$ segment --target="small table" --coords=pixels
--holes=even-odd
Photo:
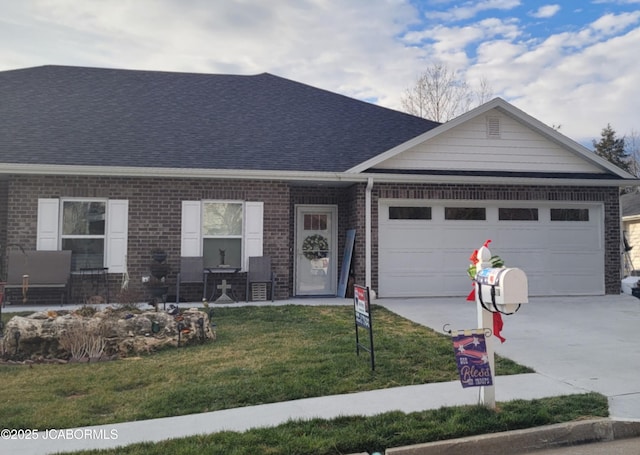
[[[212,268],[205,268],[203,272],[203,280],[204,284],[203,291],[203,299],[211,301],[216,293],[216,290],[220,288],[221,294],[213,303],[234,303],[238,301],[231,297],[227,294],[227,290],[231,289],[231,286],[226,284],[226,279],[221,278],[225,275],[234,275],[241,271],[241,267],[214,267]],[[214,276],[213,283],[213,288],[210,299],[207,299],[208,277],[210,274]],[[216,276],[220,276],[221,284],[216,286]]]
[[[104,285],[105,295],[106,299],[104,303],[109,303],[108,269],[109,268],[80,268],[79,272],[80,278],[81,283],[84,283],[86,280],[90,282],[92,290],[94,290],[96,295],[98,295],[100,285]]]

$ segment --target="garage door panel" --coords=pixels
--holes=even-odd
[[[396,250],[389,250],[384,253],[385,260],[380,262],[379,266],[380,270],[388,271],[407,270],[411,271],[420,270],[427,270],[431,268],[431,263],[434,259],[434,256],[441,255],[441,252],[437,252],[432,249],[424,249],[420,250],[412,249],[398,249]]]
[[[428,222],[406,222],[382,219],[379,228],[379,295],[383,297],[402,296],[467,296],[471,286],[466,274],[470,254],[488,239],[492,240],[492,252],[501,256],[508,267],[518,267],[524,270],[528,278],[530,295],[595,295],[604,293],[604,251],[603,246],[602,205],[589,205],[589,221],[571,222],[549,220],[549,207],[562,206],[560,202],[539,205],[539,221],[498,221],[497,205],[492,207],[490,203],[476,204],[487,209],[488,221],[445,220],[438,216],[446,203],[425,201],[431,207],[434,218]],[[384,211],[385,207],[382,202],[379,210]]]
[[[538,270],[544,269],[549,260],[547,251],[536,250],[532,249],[524,249],[510,248],[502,249],[501,247],[499,256],[503,259],[506,267],[515,267],[523,269]]]
[[[383,246],[393,242],[393,249],[400,248],[407,248],[417,244],[421,243],[421,239],[425,233],[425,227],[417,228],[397,226],[391,226],[379,233],[379,240]]]
[[[576,249],[590,249],[594,248],[599,249],[602,243],[600,231],[592,228],[582,227],[571,228],[571,227],[553,227],[548,230],[548,243],[554,248],[575,250]]]
[[[509,227],[504,227],[498,226],[494,233],[492,240],[494,244],[507,245],[517,245],[522,248],[538,248],[540,240],[537,234],[539,233],[541,227],[532,228],[530,224],[523,226],[512,225],[509,221]]]
[[[547,274],[540,272],[528,272],[527,275],[528,286],[531,294],[531,289],[544,289],[549,286],[547,279]]]
[[[482,245],[487,239],[492,237],[487,237],[491,232],[486,224],[483,224],[479,226],[472,224],[461,226],[443,224],[439,227],[446,235],[442,235],[442,241],[439,246],[452,248],[471,245]]]
[[[416,273],[412,274],[400,274],[390,275],[385,292],[381,297],[388,297],[392,296],[401,297],[442,296],[455,296],[455,288],[448,293],[442,293],[442,290],[444,281],[442,276],[437,274],[421,274]]]
[[[437,297],[452,297],[467,294],[471,291],[471,281],[466,282],[467,286],[460,282],[459,277],[436,275],[421,275],[412,280],[410,276],[398,276],[390,281],[388,287],[379,297],[422,297],[426,296]]]
[[[551,295],[593,295],[604,294],[604,285],[603,281],[594,280],[589,277],[582,274],[576,274],[566,273],[552,276],[549,279],[549,283],[551,290]]]
[[[601,261],[601,256],[590,251],[584,252],[566,252],[559,251],[561,252],[550,252],[550,259],[554,265],[554,272],[557,274],[564,274],[570,276],[587,273],[593,274],[602,269],[603,265]]]

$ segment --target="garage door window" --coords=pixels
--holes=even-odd
[[[550,217],[551,221],[570,221],[589,222],[589,209],[579,209],[569,208],[565,209],[559,208],[552,208],[550,212]]]
[[[409,206],[405,207],[399,206],[395,206],[393,207],[389,207],[389,220],[432,220],[431,207],[413,207]]]
[[[538,221],[538,208],[499,208],[499,221]]]
[[[483,207],[445,207],[445,220],[486,220],[486,209]]]

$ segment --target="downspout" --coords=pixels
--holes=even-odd
[[[368,177],[365,193],[365,284],[370,290],[372,297],[375,297],[375,292],[371,290],[372,276],[372,199],[371,195],[373,184],[373,177]]]

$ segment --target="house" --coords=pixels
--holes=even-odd
[[[206,267],[226,266],[239,272],[227,277],[238,298],[244,298],[243,275],[250,256],[270,255],[278,281],[275,297],[336,295],[349,230],[356,232],[349,272],[357,283],[369,285],[380,297],[465,296],[471,287],[465,272],[471,252],[487,240],[508,265],[526,270],[531,295],[574,295],[619,293],[621,274],[619,188],[634,178],[499,97],[443,125],[265,73],[252,76],[196,74],[57,66],[45,66],[0,72],[0,253],[3,258],[12,244],[27,249],[72,249],[72,269],[105,268],[113,296],[127,273],[131,287],[143,291],[142,278],[148,276],[152,250],[165,250],[171,287],[183,256],[203,256]],[[190,299],[200,299],[202,286],[191,286]]]
[[[636,188],[635,190],[621,195],[620,199],[622,218],[623,234],[625,241],[624,245],[626,250],[625,259],[625,274],[637,276],[640,269],[640,194]]]

